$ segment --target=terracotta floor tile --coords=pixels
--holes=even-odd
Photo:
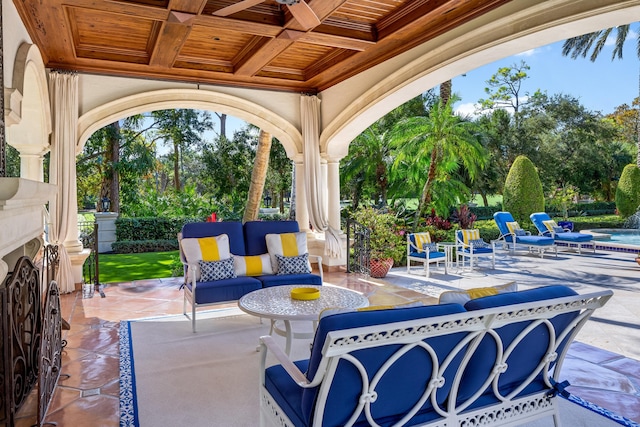
[[[109,284],[104,289],[107,298],[102,298],[96,293],[92,299],[82,299],[78,292],[61,296],[61,311],[71,323],[71,329],[62,333],[68,344],[62,355],[62,372],[70,374],[70,378],[61,377],[53,397],[46,420],[56,422],[61,426],[115,427],[119,425],[119,351],[118,326],[120,321],[173,314],[182,315],[183,293],[177,290],[183,278],[137,280],[131,283]],[[562,372],[572,383],[570,390],[585,399],[640,422],[640,362],[583,343],[573,343]],[[437,299],[402,287],[385,284],[384,280],[368,278],[361,274],[325,273],[325,282],[357,291],[369,297],[371,305],[395,305],[417,300],[430,304],[437,303]],[[35,423],[37,398],[32,393],[17,422],[17,427],[30,427]],[[198,311],[220,308],[237,307],[236,301],[226,304],[201,307]],[[449,282],[450,276],[437,273],[438,279],[454,288],[459,287],[455,281]],[[616,339],[604,332],[604,339]],[[611,325],[602,322],[603,331]],[[473,274],[485,274],[474,270]],[[604,318],[607,313],[598,313]]]

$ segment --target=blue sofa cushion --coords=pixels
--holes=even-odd
[[[508,368],[500,377],[498,383],[501,391],[506,394],[522,383],[536,368],[546,355],[549,337],[549,329],[543,324],[537,326],[517,345],[506,361]],[[470,311],[577,295],[575,291],[565,286],[559,285],[553,285],[522,291],[506,293],[471,300],[463,306]],[[481,342],[477,350],[472,357],[468,365],[474,369],[466,369],[463,375],[458,396],[458,403],[465,401],[481,386],[493,369],[496,355],[496,343],[490,336],[486,336]],[[517,335],[530,325],[531,321],[523,321],[510,324],[496,330],[502,340],[505,349],[513,342]],[[562,333],[571,323],[579,313],[573,312],[556,316],[550,320],[557,335]],[[532,385],[519,395],[528,394],[546,389],[543,379],[542,374],[538,374]],[[471,406],[471,408],[497,402],[489,386],[483,396]],[[561,343],[557,351],[559,354],[567,343]]]
[[[432,373],[432,360],[424,349],[416,347],[405,353],[387,372],[380,380],[376,388],[381,402],[386,402],[384,407],[373,403],[371,407],[373,417],[378,420],[397,421],[416,403]],[[338,330],[419,319],[464,312],[464,308],[459,303],[429,306],[405,307],[389,309],[349,312],[340,312],[320,318],[311,352],[306,378],[312,379],[316,373],[322,358],[321,352],[328,332]],[[361,374],[352,364],[345,360],[341,360],[336,369],[335,380],[328,397],[323,425],[344,425],[358,403],[358,398],[362,388]],[[381,345],[374,348],[355,351],[351,354],[360,360],[370,372],[376,372],[401,346],[399,345]],[[457,333],[425,340],[435,349],[437,355],[445,355],[465,337],[466,333]],[[302,393],[302,413],[300,417],[310,424],[318,390],[314,389],[298,389],[292,399],[299,399],[298,393]],[[456,358],[444,373],[445,385],[437,392],[442,402],[445,398],[460,360]],[[428,418],[432,410],[431,401],[424,403],[420,416]],[[366,425],[365,416],[361,415],[356,425]]]
[[[287,233],[300,231],[297,221],[248,221],[243,225],[246,251],[246,255],[260,255],[268,252],[265,239],[266,234]]]
[[[230,253],[237,255],[246,255],[242,223],[235,221],[228,221],[224,222],[207,222],[187,223],[182,227],[182,238],[196,238],[216,236],[227,233],[229,240]],[[262,253],[266,253],[265,249]]]
[[[322,280],[320,276],[313,274],[291,274],[287,275],[271,275],[257,276],[256,278],[260,280],[265,288],[273,286],[294,284],[299,285],[322,285]]]
[[[197,282],[196,286],[195,301],[198,304],[205,304],[237,300],[244,295],[255,290],[263,288],[261,282],[255,278],[246,276],[239,276],[241,277],[205,282]],[[185,285],[192,291],[192,283],[188,281]]]

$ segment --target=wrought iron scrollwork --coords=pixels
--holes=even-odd
[[[51,281],[47,289],[43,311],[42,348],[39,369],[39,382],[38,417],[39,425],[42,425],[45,416],[60,375],[61,365],[61,357],[62,349],[66,343],[61,340],[62,320],[60,310],[60,295],[58,286],[55,281]]]
[[[370,230],[366,227],[352,219],[348,219],[347,224],[347,271],[370,275]]]
[[[2,305],[1,309],[3,328],[2,341],[2,350],[3,360],[2,387],[6,392],[1,405],[4,410],[0,417],[4,417],[8,425],[12,425],[15,413],[24,403],[37,381],[42,337],[41,298],[40,288],[39,271],[28,257],[23,257],[18,260],[13,271],[6,280],[5,285],[0,287]]]

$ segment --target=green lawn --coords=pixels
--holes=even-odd
[[[172,277],[177,262],[179,264],[179,251],[169,251],[167,252],[159,252],[124,254],[99,254],[100,278],[100,283],[125,282],[144,279]]]

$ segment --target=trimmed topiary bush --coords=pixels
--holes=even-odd
[[[624,169],[619,180],[615,196],[616,207],[620,216],[627,218],[635,213],[640,205],[640,170],[636,164],[628,164]]]
[[[516,221],[523,225],[524,222],[529,221],[529,216],[531,213],[544,211],[544,195],[541,182],[537,171],[534,165],[528,157],[522,155],[517,157],[510,169],[505,182],[503,194],[503,206],[504,210],[510,212]]]

